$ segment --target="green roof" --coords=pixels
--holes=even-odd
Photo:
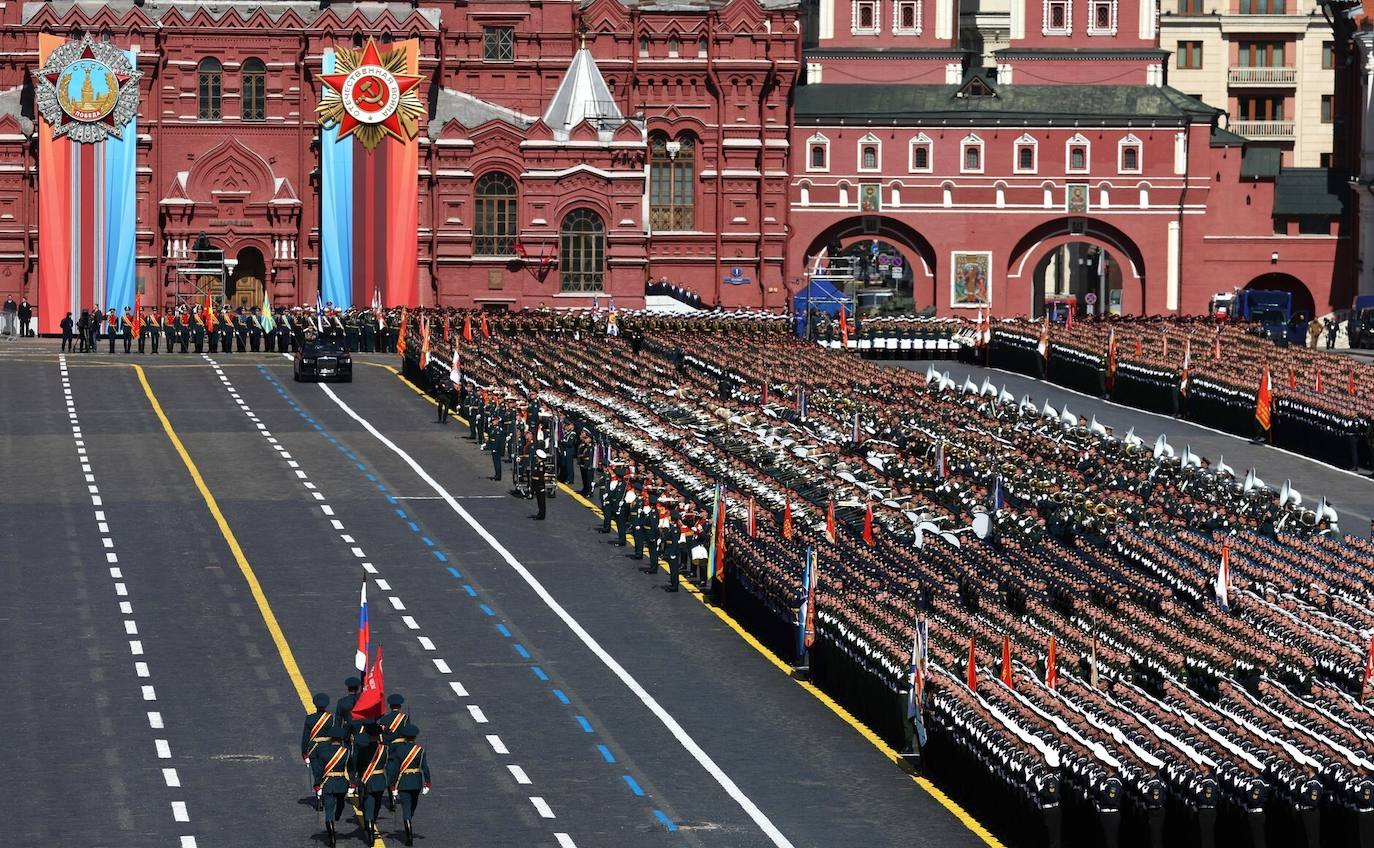
[[[1240,175],[1244,179],[1273,179],[1279,175],[1281,168],[1281,151],[1277,148],[1270,148],[1250,146],[1244,150],[1242,157]]]
[[[1244,146],[1248,143],[1248,139],[1235,133],[1220,127],[1214,127],[1212,133],[1210,140],[1210,146],[1215,148],[1224,147],[1233,147]]]
[[[1005,122],[1076,123],[1087,127],[1104,124],[1147,126],[1152,122],[1181,123],[1210,121],[1220,112],[1168,86],[1124,85],[998,85],[994,96],[956,97],[961,85],[884,84],[813,84],[795,88],[794,114],[799,124],[841,123],[855,125],[942,120],[959,124],[997,120]]]
[[[1323,168],[1285,168],[1279,171],[1275,181],[1275,198],[1273,214],[1281,217],[1336,216],[1343,214],[1349,194],[1346,174]]]

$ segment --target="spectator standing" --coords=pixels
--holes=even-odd
[[[33,309],[30,303],[24,298],[19,302],[17,313],[20,326],[20,333],[21,337],[34,337],[35,333],[31,327],[31,323],[33,316]]]
[[[17,303],[11,296],[7,296],[3,308],[3,315],[0,319],[0,333],[12,336],[16,334],[17,318]]]

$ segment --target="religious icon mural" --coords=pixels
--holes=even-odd
[[[992,300],[990,271],[992,253],[984,251],[952,253],[951,270],[952,275],[950,305],[959,308],[989,308]]]

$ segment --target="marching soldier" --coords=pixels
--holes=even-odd
[[[502,462],[504,454],[506,435],[502,423],[494,422],[487,432],[487,448],[490,452],[493,465],[493,475],[490,479],[497,481],[502,480]]]
[[[326,693],[318,693],[313,696],[315,711],[305,717],[301,743],[302,760],[308,765],[312,762],[312,757],[318,746],[328,743],[331,738],[331,732],[337,724],[334,713],[329,710],[330,698]]]
[[[313,787],[324,817],[327,837],[329,846],[334,846],[336,839],[336,823],[340,820],[346,805],[346,796],[355,786],[356,779],[352,757],[346,741],[346,729],[336,725],[329,731],[329,741],[316,746],[313,756],[310,761],[313,779]]]
[[[346,727],[350,727],[352,722],[352,711],[358,699],[361,680],[356,677],[348,677],[344,683],[348,693],[338,700],[335,710],[336,720]]]
[[[442,424],[448,423],[454,388],[450,376],[449,370],[441,366],[437,366],[438,374],[435,391],[438,414],[437,423]]]
[[[400,799],[405,835],[405,845],[413,845],[413,834],[412,821],[420,795],[429,793],[432,786],[432,779],[424,749],[415,742],[419,729],[413,724],[408,723],[400,729],[400,740],[393,746],[387,765],[387,778],[393,800]]]
[[[590,433],[584,430],[581,435],[576,448],[576,462],[580,474],[581,484],[579,494],[584,497],[590,496],[592,489],[592,471],[594,448],[591,438]]]
[[[387,789],[388,748],[376,734],[365,730],[355,737],[358,798],[362,807],[365,838],[369,845],[377,840],[376,822],[383,795]]]
[[[410,722],[410,714],[402,709],[405,699],[400,693],[394,693],[388,696],[387,703],[391,710],[377,721],[383,729],[382,738],[387,745],[394,744],[400,737],[400,729]]]
[[[114,354],[116,341],[120,334],[121,321],[119,315],[115,307],[111,307],[106,314],[107,325],[108,353]]]

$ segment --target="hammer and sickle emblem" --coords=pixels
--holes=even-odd
[[[374,105],[381,105],[383,101],[383,94],[380,84],[375,78],[367,77],[360,81],[355,90],[355,99],[359,104]]]

